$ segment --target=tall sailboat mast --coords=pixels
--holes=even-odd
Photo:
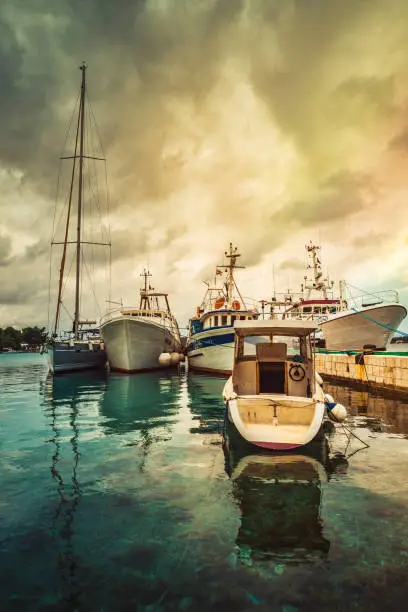
[[[82,211],[83,189],[83,179],[84,137],[84,109],[86,89],[86,70],[87,66],[85,62],[83,62],[80,67],[82,74],[81,94],[80,105],[80,142],[79,165],[78,201],[77,213],[76,266],[75,304],[74,324],[73,328],[75,341],[79,339],[79,322],[80,318],[79,314],[80,302],[80,276],[81,254],[81,231]]]

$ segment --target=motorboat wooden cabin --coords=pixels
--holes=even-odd
[[[233,371],[224,388],[223,395],[227,407],[228,417],[245,440],[259,447],[278,450],[292,449],[307,444],[316,436],[321,426],[325,413],[324,393],[319,378],[316,374],[311,340],[317,326],[314,322],[286,320],[258,320],[254,321],[236,321],[234,326],[235,338]],[[255,344],[255,355],[253,350]]]

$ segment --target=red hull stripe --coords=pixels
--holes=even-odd
[[[281,443],[275,442],[277,443],[261,442],[255,442],[251,441],[251,443],[257,446],[268,449],[275,450],[287,450],[297,448],[301,446],[303,445],[301,444],[295,444]]]
[[[228,376],[232,375],[231,374],[231,370],[217,370],[209,368],[206,368],[194,366],[189,364],[189,369],[192,370],[200,372],[204,372],[214,374],[218,374]]]
[[[111,370],[116,372],[123,373],[135,373],[150,372],[160,370],[168,369],[174,367],[176,367],[177,363],[173,366],[156,367],[152,368],[133,369],[129,369],[117,368],[110,366]]]

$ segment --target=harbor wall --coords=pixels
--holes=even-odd
[[[316,351],[315,355],[316,361],[316,369],[323,379],[354,382],[369,387],[393,391],[408,394],[408,354],[398,354],[376,353],[372,354],[339,352]]]

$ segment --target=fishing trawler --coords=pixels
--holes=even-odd
[[[217,267],[213,283],[208,285],[202,303],[198,306],[196,315],[190,319],[187,346],[188,365],[190,369],[210,373],[227,375],[231,373],[233,361],[234,334],[233,329],[235,320],[254,320],[258,318],[258,311],[254,308],[248,308],[235,282],[234,271],[242,266],[237,265],[237,260],[241,256],[230,242],[229,250],[225,252],[226,263]]]
[[[46,354],[50,370],[56,373],[98,368],[103,368],[106,363],[106,354],[96,324],[96,320],[82,318],[80,313],[81,303],[81,290],[84,278],[83,270],[84,262],[84,245],[111,246],[109,241],[102,241],[83,240],[83,222],[88,202],[85,196],[85,177],[88,185],[90,179],[96,177],[95,170],[90,165],[93,160],[104,160],[84,150],[85,142],[89,145],[94,142],[95,134],[92,139],[87,131],[91,126],[86,125],[86,120],[89,115],[89,111],[85,106],[87,98],[86,79],[86,71],[87,67],[84,62],[80,67],[82,73],[78,115],[75,123],[74,150],[73,154],[61,159],[72,160],[72,168],[67,200],[67,209],[64,233],[64,238],[62,242],[52,242],[52,246],[62,245],[62,254],[60,262],[57,302],[54,323],[50,339],[43,350]],[[63,300],[63,294],[67,283],[66,264],[69,245],[74,245],[76,250],[75,265],[74,312],[72,327],[67,333],[61,329],[61,309],[68,310]],[[72,208],[75,190],[77,194],[76,234],[74,241],[70,239],[70,229],[73,224],[72,217]],[[95,192],[87,197],[95,197]]]
[[[243,440],[258,447],[274,450],[290,450],[307,444],[315,438],[320,431],[327,409],[327,415],[340,422],[346,417],[345,407],[335,403],[332,397],[325,397],[321,379],[315,371],[314,355],[312,351],[311,338],[317,327],[314,322],[277,320],[258,320],[256,321],[236,321],[234,327],[235,337],[233,373],[224,386],[223,397],[227,410],[228,419],[232,423]],[[261,341],[255,345],[255,356],[252,350],[255,336]]]
[[[109,312],[101,319],[100,328],[105,345],[110,369],[125,372],[138,372],[146,370],[153,370],[176,365],[183,359],[181,339],[177,322],[170,309],[167,293],[156,292],[148,283],[148,279],[151,275],[149,271],[143,270],[144,286],[140,291],[140,300],[139,307],[122,307]]]
[[[334,294],[334,282],[323,276],[320,254],[321,247],[310,242],[306,247],[307,257],[306,272],[300,293],[287,292],[279,297],[275,295],[269,303],[271,316],[285,319],[308,320],[317,321],[321,332],[320,337],[326,349],[335,351],[358,350],[368,347],[379,350],[386,350],[393,335],[407,314],[406,308],[399,303],[397,291],[384,291],[373,293],[362,292],[360,296],[346,300],[344,296],[346,284],[340,280],[338,298]]]

